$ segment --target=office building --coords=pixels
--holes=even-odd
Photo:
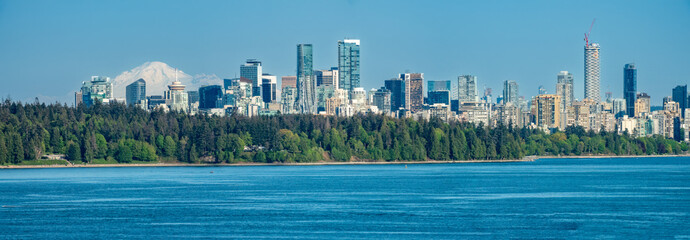
[[[360,40],[353,39],[338,40],[338,56],[339,84],[339,88],[344,89],[350,93],[354,90],[354,88],[360,87]]]
[[[316,80],[316,86],[333,86],[334,88],[338,88],[339,79],[338,68],[334,67],[329,70],[317,70],[313,72],[315,72]]]
[[[677,102],[679,105],[681,116],[682,119],[685,116],[686,108],[688,108],[688,96],[687,85],[679,85],[675,87],[674,87],[672,91],[672,97],[673,101]]]
[[[504,89],[503,90],[503,103],[512,103],[517,106],[519,106],[519,97],[518,84],[513,80],[506,80],[503,85]]]
[[[584,98],[593,100],[597,103],[601,101],[600,92],[600,45],[596,43],[592,43],[585,46],[585,66],[584,73],[585,93]]]
[[[109,101],[113,99],[113,93],[112,91],[113,87],[109,77],[96,76],[92,76],[90,81],[82,82],[81,92],[82,94],[82,102],[87,106],[91,106],[97,101],[105,103],[111,102]]]
[[[458,77],[458,98],[459,102],[478,102],[477,85],[477,77],[470,75],[463,75]]]
[[[146,83],[144,79],[140,79],[126,86],[126,103],[129,105],[134,105],[146,99]]]
[[[387,113],[391,112],[391,93],[388,89],[384,88],[377,89],[379,90],[374,91],[372,99],[372,105],[376,106],[379,110],[380,112]]]
[[[384,81],[384,88],[390,92],[390,111],[396,111],[405,108],[405,85],[406,85],[404,80],[400,78],[392,78]]]
[[[450,91],[448,90],[436,90],[432,91],[428,91],[428,105],[441,104],[445,104],[449,106],[450,106]]]
[[[297,99],[300,112],[305,113],[316,113],[316,107],[314,103],[315,85],[313,67],[313,49],[311,44],[297,44],[297,88],[298,92]]]
[[[448,80],[443,80],[439,81],[427,81],[427,91],[429,92],[434,91],[445,90],[450,91],[451,89],[451,82]]]
[[[624,89],[623,90],[624,98],[626,101],[626,112],[629,117],[635,117],[635,106],[637,90],[637,70],[634,63],[630,63],[625,65],[624,70],[624,81],[623,85]]]
[[[245,64],[240,66],[240,77],[248,80],[245,81],[251,81],[252,85],[252,96],[261,96],[261,84],[262,78],[261,80],[262,72],[262,63],[255,59],[248,59]]]
[[[208,86],[204,86],[199,88],[199,109],[207,110],[213,108],[223,108],[224,105],[223,100],[223,91],[221,85],[210,85]],[[252,94],[254,88],[252,85]]]
[[[263,102],[267,103],[274,102],[277,100],[277,78],[276,76],[265,73],[262,76],[262,98]]]

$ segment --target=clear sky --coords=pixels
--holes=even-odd
[[[147,61],[161,61],[191,74],[215,74],[224,79],[239,75],[239,66],[248,58],[256,58],[264,62],[264,71],[280,76],[296,74],[296,43],[310,43],[314,44],[314,67],[323,70],[337,65],[337,40],[347,38],[361,39],[361,82],[365,89],[381,87],[384,80],[406,71],[425,73],[425,80],[456,80],[459,75],[469,74],[478,76],[480,95],[484,86],[493,88],[495,98],[501,93],[503,80],[512,79],[518,82],[521,96],[536,96],[539,85],[544,85],[549,93],[555,93],[556,74],[563,69],[574,73],[576,98],[583,98],[583,35],[596,17],[590,39],[601,44],[601,92],[612,91],[614,97],[622,97],[623,65],[634,61],[638,69],[638,91],[650,93],[654,105],[660,105],[662,97],[671,95],[672,86],[690,83],[690,1],[391,1],[153,1],[48,1],[0,0],[0,96],[24,101],[38,97],[42,100],[73,102],[72,94],[92,75],[116,76]]]

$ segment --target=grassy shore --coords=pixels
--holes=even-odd
[[[232,163],[198,163],[194,164],[190,163],[168,162],[146,163],[142,162],[134,163],[124,163],[122,164],[114,163],[72,164],[64,160],[34,160],[15,165],[1,165],[0,169],[44,168],[78,168],[83,167],[87,168],[98,167],[202,167],[225,166],[302,166],[325,165],[373,165],[396,164],[435,164],[458,163],[494,163],[517,162],[528,162],[540,159],[567,158],[571,158],[575,159],[582,158],[632,158],[655,157],[690,157],[690,153],[681,155],[625,155],[621,156],[609,155],[579,156],[527,156],[521,159],[501,160],[476,160],[454,161],[438,161],[434,160],[422,161],[394,161],[390,162],[382,161],[361,161],[339,162],[325,162],[303,163],[254,163],[250,162]]]

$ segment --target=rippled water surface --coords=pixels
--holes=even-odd
[[[383,239],[534,238],[690,238],[690,158],[685,157],[661,158],[591,159],[547,159],[524,163],[478,163],[456,164],[314,166],[200,167],[82,168],[58,169],[0,169],[0,239],[56,239],[131,238],[154,239],[227,238],[247,239],[252,238],[354,239],[367,238]]]

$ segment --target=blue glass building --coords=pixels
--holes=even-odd
[[[352,39],[338,40],[338,56],[339,82],[339,88],[347,90],[351,94],[354,88],[360,87],[360,40]]]
[[[624,70],[624,87],[623,91],[626,102],[626,112],[629,117],[635,117],[635,105],[637,90],[637,70],[633,62],[625,65]]]
[[[199,88],[199,109],[222,108],[223,106],[223,91],[221,85],[212,85],[208,86],[204,86]]]

